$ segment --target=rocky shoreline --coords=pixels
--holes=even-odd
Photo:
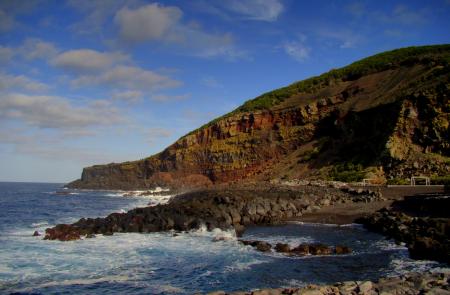
[[[234,228],[238,234],[242,232],[246,226],[253,225],[276,224],[300,217],[305,213],[314,211],[324,207],[339,203],[365,203],[382,200],[382,195],[378,192],[360,189],[310,186],[301,186],[297,187],[265,185],[254,185],[223,188],[223,187],[186,193],[173,198],[168,204],[130,210],[126,213],[114,213],[104,218],[83,218],[72,224],[61,224],[46,230],[45,239],[66,241],[79,239],[83,237],[89,238],[96,234],[111,235],[116,232],[139,232],[144,233],[173,230],[178,231],[194,230],[205,224],[209,231],[215,228],[226,229]]]
[[[380,233],[396,240],[396,241],[405,243],[409,250],[411,257],[417,259],[427,259],[450,263],[450,213],[448,210],[450,207],[450,196],[443,194],[432,194],[428,195],[419,195],[407,197],[403,200],[394,202],[389,209],[385,208],[369,216],[358,220],[368,229]]]
[[[208,294],[212,295],[279,295],[283,294],[290,295],[354,295],[358,294],[365,295],[377,295],[404,294],[413,295],[417,294],[444,295],[450,294],[450,275],[447,273],[440,272],[434,273],[428,272],[426,273],[411,273],[398,277],[382,278],[375,282],[371,281],[353,281],[341,282],[329,285],[309,285],[302,287],[279,288],[273,289],[263,289],[245,292],[232,292],[228,293],[224,291],[216,291]]]

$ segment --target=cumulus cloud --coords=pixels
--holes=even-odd
[[[98,75],[84,75],[72,81],[72,84],[76,87],[87,85],[104,85],[118,88],[146,90],[151,91],[169,88],[177,87],[181,85],[181,82],[173,79],[167,76],[161,75],[155,72],[132,66],[119,65],[110,69],[106,70]]]
[[[118,52],[100,52],[95,50],[89,49],[77,49],[63,52],[52,59],[50,63],[54,66],[62,68],[68,71],[77,73],[92,72],[97,72],[106,69],[116,64],[120,63],[129,59],[128,56]]]
[[[123,101],[132,104],[137,103],[143,100],[143,94],[141,91],[133,90],[129,90],[127,91],[116,91],[112,94],[112,98],[115,100]]]
[[[165,7],[155,3],[135,9],[131,9],[125,7],[118,11],[114,19],[115,23],[119,26],[119,33],[121,38],[126,41],[136,43],[152,40],[165,39],[170,38],[171,31],[172,31],[182,17],[182,11],[177,7],[171,6]]]
[[[173,133],[174,132],[168,129],[157,127],[153,128],[151,128],[146,130],[145,133],[146,136],[151,138],[160,137],[168,137],[172,136]]]
[[[36,38],[27,38],[22,45],[18,50],[23,57],[28,60],[41,59],[48,59],[54,56],[58,53],[58,49],[56,47],[53,43],[44,41]]]
[[[150,92],[150,94],[163,89],[174,88],[180,86],[181,82],[166,75],[136,66],[132,66],[133,62],[130,56],[117,52],[102,52],[90,49],[77,49],[63,52],[59,54],[50,60],[50,64],[65,71],[70,74],[70,85],[76,88],[90,86],[105,87],[112,90],[111,97],[115,100],[125,101],[129,103],[136,103],[142,100],[143,96],[143,92]]]
[[[22,75],[15,76],[0,72],[0,91],[11,90],[17,90],[33,92],[42,92],[49,89],[48,85],[34,80]]]
[[[308,59],[309,58],[311,49],[300,42],[293,41],[291,42],[287,42],[282,46],[285,52],[294,59],[300,62],[302,62]]]
[[[228,0],[230,1],[223,2],[223,6],[228,9],[234,12],[242,15],[246,18],[251,20],[266,21],[272,22],[276,20],[283,11],[284,7],[282,3],[278,0]]]
[[[162,102],[178,100],[183,100],[188,98],[191,96],[188,94],[176,95],[158,94],[154,94],[156,95],[152,95],[151,98],[152,100]]]
[[[133,6],[139,1],[131,0],[104,0],[100,1],[84,0],[68,0],[68,4],[75,9],[85,15],[81,20],[75,23],[70,27],[75,32],[79,34],[96,34],[100,33],[104,30],[106,22],[121,8],[125,6]]]
[[[41,128],[66,129],[74,129],[82,127],[105,125],[110,125],[124,122],[125,120],[118,110],[105,101],[93,101],[83,106],[75,106],[69,99],[57,96],[31,95],[9,93],[1,96],[0,105],[0,119],[19,120],[31,126]]]
[[[155,128],[150,128],[143,131],[143,133],[145,140],[148,144],[153,145],[157,143],[160,139],[167,138],[171,137],[174,133],[173,131],[165,128],[157,127],[153,127]]]
[[[167,45],[173,45],[176,52],[178,50],[180,53],[209,58],[213,57],[224,56],[230,59],[235,59],[245,57],[245,53],[237,49],[234,44],[234,39],[230,33],[210,33],[202,29],[200,25],[194,22],[186,23],[182,21],[183,12],[177,6],[164,6],[154,3],[135,8],[124,7],[115,14],[114,21],[118,28],[121,41],[127,44],[134,44],[155,41],[163,42]]]

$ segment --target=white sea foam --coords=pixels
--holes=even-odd
[[[318,227],[325,227],[323,226],[330,227],[346,227],[363,228],[363,225],[354,223],[346,224],[334,224],[318,223],[308,222],[294,221],[290,221],[289,224],[297,224],[305,226]]]
[[[59,281],[53,281],[41,284],[38,286],[41,288],[57,286],[81,285],[88,285],[103,282],[124,282],[128,281],[133,278],[132,277],[123,275],[111,275],[107,276],[103,276],[98,278],[72,279],[70,279]]]
[[[403,274],[409,272],[424,272],[432,268],[437,266],[438,264],[437,262],[425,260],[413,260],[406,257],[404,257],[400,259],[394,259],[389,263],[392,268],[390,275],[394,275]]]
[[[249,270],[252,266],[261,264],[266,263],[270,260],[268,259],[251,259],[250,261],[240,262],[236,262],[233,264],[229,266],[226,266],[225,269],[226,272],[231,272],[240,271]]]
[[[184,289],[170,285],[159,285],[156,287],[157,291],[158,291],[165,294],[169,293],[186,293],[186,291]]]
[[[407,251],[407,248],[404,243],[397,244],[393,239],[389,240],[383,239],[381,240],[376,241],[374,245],[378,248],[385,251],[396,250],[400,250]]]
[[[42,221],[34,223],[33,224],[32,222],[31,227],[35,228],[39,228],[44,226],[48,226],[50,224],[46,221]]]
[[[313,237],[309,236],[301,236],[297,237],[293,236],[273,235],[266,237],[268,236],[250,235],[246,235],[244,239],[247,240],[257,240],[266,242],[272,244],[270,245],[274,245],[278,243],[284,243],[289,244],[290,247],[296,247],[301,244],[309,244],[317,242]]]

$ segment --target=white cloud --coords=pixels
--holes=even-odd
[[[362,36],[356,32],[352,30],[346,29],[320,28],[319,28],[316,32],[319,37],[325,38],[327,43],[330,40],[338,43],[339,48],[344,48],[342,49],[350,48],[354,48],[365,39]]]
[[[177,100],[183,100],[189,98],[190,96],[189,94],[177,95],[158,94],[156,94],[151,96],[151,99],[155,101],[163,102]]]
[[[0,119],[19,120],[31,126],[41,128],[66,129],[75,129],[83,127],[105,125],[110,125],[124,122],[125,120],[118,110],[105,101],[93,101],[86,105],[82,106],[75,106],[69,99],[57,96],[31,95],[10,93],[2,95],[0,102]]]
[[[157,127],[153,128],[151,128],[146,130],[145,133],[146,136],[151,138],[158,137],[168,137],[172,136],[173,133],[174,132],[168,129]]]
[[[85,15],[81,20],[73,24],[71,27],[72,30],[79,34],[98,34],[102,32],[107,25],[106,22],[113,18],[113,16],[121,7],[128,6],[133,6],[139,1],[131,0],[104,0],[100,1],[84,0],[69,0],[68,4],[72,7]]]
[[[234,12],[242,15],[247,19],[263,21],[267,21],[271,22],[276,20],[283,11],[284,7],[282,3],[278,0],[231,0],[223,2],[223,6],[228,9]]]
[[[288,42],[283,45],[283,48],[286,53],[287,54],[296,60],[300,62],[302,62],[308,59],[309,58],[311,49],[303,44],[299,42],[291,41],[293,42]]]
[[[109,68],[115,64],[120,63],[129,59],[128,56],[118,52],[101,52],[90,49],[77,49],[75,50],[70,50],[62,53],[53,58],[50,63],[55,66],[62,68],[70,72],[80,73],[89,72],[97,72]]]
[[[235,48],[233,36],[229,33],[210,33],[203,30],[199,24],[195,22],[185,23],[182,20],[183,13],[180,8],[173,6],[164,6],[155,3],[146,5],[133,9],[128,7],[124,7],[115,14],[114,21],[118,27],[120,40],[126,44],[137,44],[152,41],[164,42],[167,46],[171,46],[178,53],[208,58],[223,56],[232,60],[239,58],[246,57],[246,54],[242,51]]]
[[[0,72],[0,91],[9,90],[17,90],[35,92],[41,92],[49,89],[48,85],[34,80],[22,75],[15,76]]]
[[[213,77],[203,77],[200,81],[201,84],[207,87],[212,88],[223,88],[223,85],[219,82]]]
[[[48,59],[54,56],[58,53],[58,49],[56,47],[53,43],[34,38],[27,38],[22,45],[18,50],[24,58],[28,60],[41,59]]]
[[[153,40],[165,39],[169,38],[171,32],[182,17],[182,12],[178,7],[170,6],[165,7],[156,3],[152,3],[133,10],[125,7],[118,11],[114,19],[115,23],[119,26],[119,32],[120,36],[124,41],[136,43]]]
[[[164,128],[158,127],[153,127],[155,128],[151,128],[144,130],[143,131],[143,135],[145,140],[148,144],[152,146],[156,144],[158,141],[162,139],[171,137],[174,133],[172,130]]]
[[[72,81],[72,84],[77,87],[88,85],[105,85],[117,88],[122,88],[136,90],[145,90],[150,91],[181,86],[181,82],[173,79],[167,76],[161,75],[155,72],[137,67],[120,65],[104,71],[98,75],[83,75]]]
[[[134,104],[139,102],[142,101],[143,97],[143,93],[141,91],[133,90],[130,90],[126,91],[119,91],[113,92],[112,97],[115,100],[123,101],[132,104]]]

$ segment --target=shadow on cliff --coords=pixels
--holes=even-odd
[[[319,122],[314,137],[320,143],[318,147],[320,151],[318,158],[309,164],[309,168],[314,169],[319,169],[325,166],[350,163],[364,167],[382,165],[384,160],[386,160],[386,144],[393,133],[398,120],[401,107],[401,101],[393,103],[380,105],[370,109],[357,112],[352,110],[345,112],[341,110],[336,110]]]

